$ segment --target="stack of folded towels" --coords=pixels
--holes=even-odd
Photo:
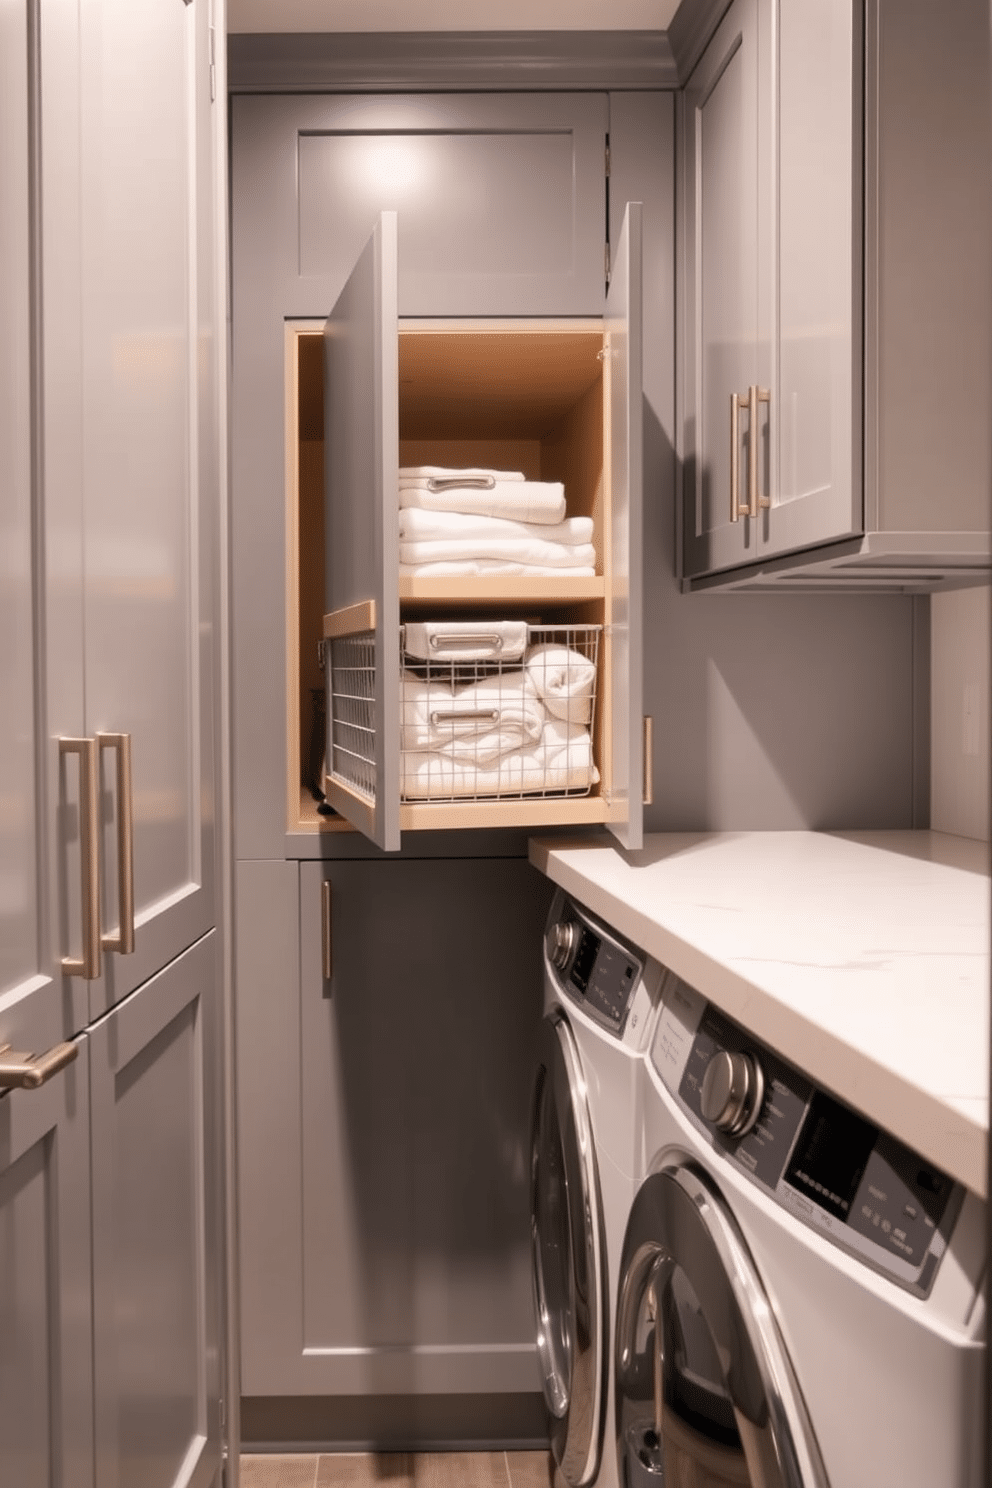
[[[408,622],[405,627],[405,666],[401,676],[401,797],[430,800],[587,790],[600,779],[593,760],[591,736],[596,670],[594,662],[572,647],[551,643],[528,644],[528,628],[525,622]]]
[[[562,482],[531,482],[520,472],[422,466],[399,469],[399,571],[401,576],[526,576],[591,577],[596,573],[592,518],[567,516]]]

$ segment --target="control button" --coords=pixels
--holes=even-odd
[[[553,965],[562,970],[566,967],[577,946],[579,935],[579,926],[574,922],[568,922],[558,921],[552,928],[550,939],[550,957]]]
[[[701,1111],[704,1118],[729,1135],[743,1136],[754,1126],[759,1117],[765,1089],[764,1076],[758,1061],[749,1054],[719,1051],[710,1059],[703,1078],[701,1090]]]

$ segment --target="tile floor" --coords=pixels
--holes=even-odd
[[[405,1453],[245,1455],[240,1459],[240,1488],[562,1488],[549,1453],[537,1451],[495,1452]]]

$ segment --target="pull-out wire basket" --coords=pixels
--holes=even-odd
[[[533,626],[514,621],[443,621],[401,626],[400,772],[401,799],[409,801],[460,801],[588,794],[599,779],[593,756],[600,627],[592,625]]]
[[[600,779],[595,760],[597,683],[601,626],[582,624],[532,625],[517,621],[471,621],[408,622],[400,627],[399,770],[400,800],[426,802],[552,798],[588,795]],[[336,637],[326,644],[328,707],[328,775],[370,800],[376,797],[375,636],[369,632]]]

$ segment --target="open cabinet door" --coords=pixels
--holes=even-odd
[[[628,203],[613,264],[606,309],[608,425],[611,504],[609,516],[610,578],[606,598],[606,657],[612,790],[609,828],[625,848],[640,848],[643,836],[643,721],[642,632],[643,628],[642,549],[643,459],[642,419],[642,204]]]
[[[398,417],[397,221],[395,212],[383,212],[325,324],[325,662],[328,697],[327,797],[331,805],[382,849],[400,848],[399,791]]]

